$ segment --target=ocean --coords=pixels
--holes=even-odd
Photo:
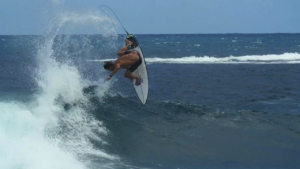
[[[60,26],[52,26],[42,35],[0,35],[0,169],[7,169],[121,169],[125,168],[188,169],[211,168],[215,169],[234,168],[292,169],[300,167],[300,34],[193,34],[135,35],[140,43],[146,58],[149,78],[149,97],[146,106],[141,104],[130,81],[123,77],[125,70],[122,70],[108,82],[103,82],[111,72],[103,71],[102,60],[113,60],[117,58],[116,52],[124,45],[125,35],[112,34],[74,35],[64,35],[55,30]]]

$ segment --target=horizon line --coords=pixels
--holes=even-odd
[[[293,32],[295,33],[287,32],[275,32],[273,33],[143,33],[133,34],[136,35],[220,35],[237,34],[242,34],[247,35],[245,34],[252,35],[257,34],[255,35],[262,34],[300,34],[300,32]],[[0,36],[42,36],[45,34],[0,34]],[[60,35],[93,35],[127,35],[125,34],[57,34]]]

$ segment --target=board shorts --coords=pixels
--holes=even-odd
[[[139,67],[137,66],[140,66],[142,62],[142,60],[141,56],[139,52],[137,52],[138,56],[139,56],[139,60],[127,69],[128,70],[132,73]],[[124,51],[124,55],[131,53],[133,51],[126,51],[125,53]]]

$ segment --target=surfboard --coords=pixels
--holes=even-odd
[[[141,48],[140,45],[137,40],[133,35],[128,35],[130,36],[126,38],[134,43],[133,44],[134,48],[131,50],[137,51],[140,55],[142,59],[142,63],[140,65],[133,73],[134,75],[138,75],[142,78],[142,82],[139,86],[135,85],[136,81],[134,78],[133,83],[133,85],[135,89],[136,93],[140,100],[143,105],[145,105],[147,101],[148,95],[148,89],[149,91],[148,84],[148,76],[146,62]]]

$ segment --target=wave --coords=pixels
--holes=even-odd
[[[122,96],[117,94],[113,96],[106,95],[103,103],[99,102],[93,102],[96,111],[92,111],[98,119],[102,119],[107,125],[108,129],[114,134],[109,140],[114,152],[133,160],[150,161],[152,165],[159,164],[166,168],[193,168],[207,162],[213,162],[209,168],[225,168],[226,157],[230,156],[233,159],[252,157],[245,161],[235,160],[235,163],[238,163],[240,168],[245,168],[242,166],[252,165],[253,160],[257,162],[254,166],[259,166],[263,163],[274,164],[274,160],[266,162],[266,160],[254,155],[259,153],[263,156],[267,156],[271,159],[278,158],[272,154],[277,151],[285,149],[285,153],[289,151],[285,148],[288,144],[293,151],[299,151],[298,141],[299,139],[299,115],[278,114],[248,110],[226,109],[220,109],[215,107],[191,104],[179,102],[154,100],[149,100],[146,106],[142,106],[135,97]],[[276,161],[277,165],[282,164],[292,156],[288,156]],[[233,149],[243,150],[248,154],[241,154]],[[218,148],[218,153],[211,155],[214,150]],[[177,158],[188,156],[188,164],[184,158]],[[170,161],[160,160],[167,157]],[[297,165],[300,163],[295,161],[292,165]],[[261,153],[261,149],[267,150]],[[215,164],[220,166],[214,167]]]
[[[151,58],[146,58],[146,62],[152,64],[299,64],[300,62],[300,54],[296,53],[283,53],[285,54],[277,55],[273,54],[265,55],[256,55],[240,56],[236,56],[222,57],[222,58],[206,56],[200,57],[193,56],[178,58],[157,58],[159,57]],[[88,60],[86,61],[99,62],[110,61],[113,59],[103,59],[99,60]]]
[[[40,44],[36,44],[38,49],[36,56],[38,67],[33,75],[38,88],[36,93],[34,93],[26,103],[14,100],[0,101],[0,168],[7,169],[14,169],[19,168],[26,169],[30,168],[35,169],[40,169],[51,168],[55,169],[68,168],[78,169],[93,168],[110,168],[110,165],[119,159],[117,156],[108,154],[101,148],[95,147],[93,143],[96,142],[102,146],[108,144],[103,140],[109,132],[103,124],[101,120],[97,119],[89,113],[90,107],[85,95],[81,91],[84,86],[94,82],[87,81],[81,74],[78,69],[68,58],[69,54],[66,49],[71,40],[67,38],[65,41],[55,41],[59,32],[62,28],[66,29],[78,26],[79,27],[84,23],[105,27],[102,23],[103,19],[98,14],[76,15],[65,15],[65,13],[53,19],[45,34],[45,41]],[[103,93],[109,89],[111,83],[105,83],[99,88],[98,97],[101,98]],[[60,61],[54,56],[57,49],[61,53],[65,53],[65,59]],[[61,106],[61,102],[72,103],[81,103],[66,109],[66,106]],[[98,164],[93,163],[89,156],[97,158]],[[55,49],[54,45],[60,46]],[[88,42],[83,42],[88,46]],[[100,77],[100,81],[104,81]],[[78,53],[82,52],[77,50]]]

